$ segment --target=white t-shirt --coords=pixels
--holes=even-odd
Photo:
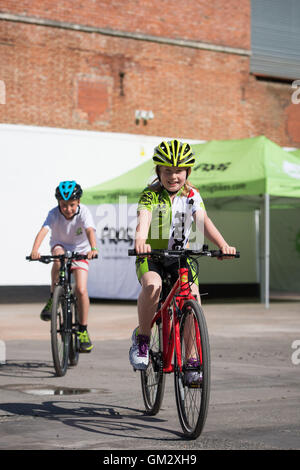
[[[88,252],[91,248],[85,230],[90,227],[95,230],[95,225],[91,214],[88,208],[81,203],[78,207],[78,213],[70,220],[66,219],[60,211],[58,206],[49,211],[48,215],[43,225],[51,230],[50,245],[51,249],[56,245],[62,245],[67,251],[75,251],[83,254]]]

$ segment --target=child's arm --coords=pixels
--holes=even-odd
[[[31,253],[31,258],[34,259],[38,259],[40,258],[40,254],[38,250],[39,250],[40,246],[43,241],[49,230],[49,228],[44,226],[40,229],[40,230],[36,236]]]
[[[151,252],[151,246],[146,243],[151,222],[152,218],[152,214],[148,209],[143,209],[138,212],[138,222],[135,235],[135,249],[137,253]]]
[[[94,228],[90,227],[89,226],[86,230],[86,234],[91,247],[91,250],[87,253],[88,259],[91,259],[97,256],[98,252],[96,240],[96,237]]]
[[[199,210],[195,212],[194,216],[196,223],[197,228],[201,230],[208,239],[213,243],[225,254],[236,254],[236,248],[230,246],[225,240],[214,224],[208,216],[206,212],[207,211]]]

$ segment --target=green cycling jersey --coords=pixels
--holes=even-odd
[[[148,235],[147,243],[154,249],[174,249],[185,248],[188,242],[193,221],[193,217],[196,211],[201,209],[205,209],[203,201],[198,191],[191,187],[186,196],[183,188],[177,193],[172,202],[167,190],[161,186],[158,190],[147,188],[141,194],[138,205],[138,211],[147,210],[152,213],[151,223]]]

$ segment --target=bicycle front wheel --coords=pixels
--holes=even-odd
[[[162,342],[162,328],[161,319],[158,319],[153,325],[151,331],[149,349],[149,364],[146,370],[141,371],[141,383],[144,402],[147,415],[156,415],[160,409],[164,393],[165,381],[165,376],[163,372]]]
[[[57,376],[64,376],[67,370],[69,353],[70,337],[70,333],[67,326],[67,310],[64,295],[64,290],[62,286],[56,286],[53,295],[53,299],[51,319],[51,344],[54,366]]]
[[[179,365],[175,353],[175,372],[174,376],[176,400],[177,407],[180,423],[185,436],[191,439],[196,439],[202,432],[206,419],[208,410],[210,390],[210,353],[208,333],[205,319],[203,311],[199,304],[193,300],[188,300],[184,304],[180,321],[180,342],[182,370],[180,371]]]
[[[69,362],[71,366],[75,366],[78,365],[80,344],[78,334],[77,334],[79,326],[77,300],[74,289],[72,289],[71,305],[72,327],[72,332],[70,338],[69,358]]]

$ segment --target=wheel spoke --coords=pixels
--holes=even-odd
[[[78,364],[79,356],[79,339],[77,335],[78,327],[78,317],[77,304],[77,300],[74,293],[73,294],[71,299],[71,303],[72,325],[72,332],[70,338],[69,361],[69,362],[71,366],[75,366]]]
[[[210,363],[209,344],[206,323],[201,307],[194,301],[187,301],[184,306],[180,323],[180,331],[181,359],[183,366],[182,372],[178,371],[178,366],[175,371],[175,384],[176,400],[180,422],[183,430],[186,435],[191,438],[195,438],[199,436],[203,428],[206,418],[209,400],[210,378]]]
[[[149,363],[148,367],[145,371],[141,371],[141,382],[144,402],[147,414],[152,415],[156,414],[160,408],[163,396],[164,390],[165,378],[163,372],[163,368],[161,350],[162,337],[161,334],[161,325],[154,322],[151,332],[149,348]]]
[[[61,376],[65,375],[67,369],[69,352],[70,334],[66,331],[67,327],[66,309],[65,306],[64,292],[62,286],[57,286],[54,291],[51,318],[51,339],[52,353],[55,370],[57,375]]]

